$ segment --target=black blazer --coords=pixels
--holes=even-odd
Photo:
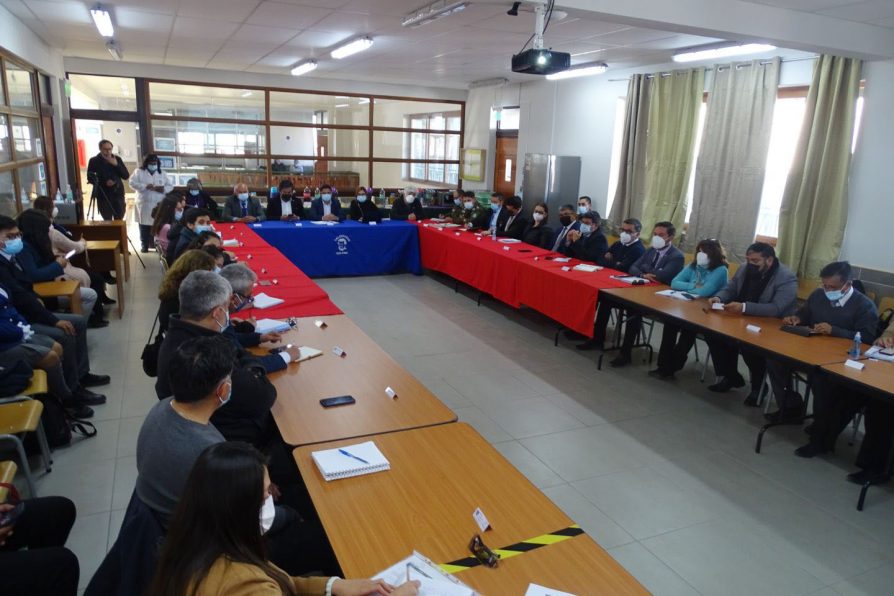
[[[324,214],[324,209],[323,202],[321,198],[312,199],[309,218],[314,221],[322,221]],[[339,221],[344,221],[344,215],[342,214],[340,201],[336,197],[332,197],[331,204],[331,214],[337,217]]]
[[[350,219],[356,221],[365,223],[374,222],[381,222],[382,218],[381,210],[369,199],[365,202],[361,204],[355,199],[350,202]]]
[[[266,219],[276,221],[281,219],[282,215],[282,201],[280,197],[268,199],[266,210]],[[292,214],[298,216],[299,219],[305,219],[305,215],[302,198],[293,195],[291,201]]]
[[[548,246],[546,248],[551,250],[556,243],[565,228],[560,223],[550,239]],[[567,255],[568,253],[568,248],[565,244],[564,238],[557,249],[556,249],[559,253]],[[579,230],[580,226],[580,221],[573,221],[568,231]]]
[[[600,229],[593,232],[586,237],[582,237],[576,242],[572,243],[569,247],[568,255],[579,259],[596,263],[608,250],[607,240]]]
[[[192,196],[188,191],[185,193],[185,197],[187,208],[192,207],[204,209],[208,210],[212,214],[212,219],[217,220],[220,216],[219,204],[204,190],[200,190],[198,196]]]
[[[546,249],[551,249],[555,235],[552,229],[544,224],[528,227],[523,236],[522,240],[526,243]]]
[[[120,156],[116,156],[117,163],[114,167],[106,161],[99,153],[89,160],[87,168],[87,182],[93,185],[92,196],[97,197],[103,196],[98,193],[98,189],[102,189],[106,194],[123,195],[125,190],[122,181],[128,179],[130,174]],[[116,183],[110,187],[106,186],[106,182],[110,180]]]
[[[506,229],[506,226],[511,216],[507,212],[507,216],[501,225],[496,228],[496,236],[514,238],[520,240],[522,239],[529,225],[528,221],[520,210],[519,212]]]
[[[391,220],[407,220],[411,213],[415,215],[417,221],[424,219],[424,211],[418,196],[411,206],[407,204],[403,197],[398,197],[393,204],[391,211]]]

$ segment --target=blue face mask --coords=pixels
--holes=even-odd
[[[210,225],[204,225],[196,224],[195,227],[195,232],[197,235],[202,233],[203,232],[209,231],[209,233],[212,229]]]
[[[359,203],[363,203],[366,202],[367,198],[367,196],[365,195],[359,195],[357,196],[357,200]]]
[[[247,193],[239,193],[238,196],[237,194],[238,198],[241,202],[245,202],[249,199],[249,194]]]
[[[16,255],[22,252],[24,246],[22,238],[18,236],[18,238],[6,240],[5,247],[1,250],[9,255]]]
[[[190,189],[189,192],[191,196],[199,196],[200,192],[198,189]]]
[[[147,166],[147,170],[151,173],[155,173],[158,169],[158,166],[155,164],[148,164]]]
[[[825,291],[825,295],[830,302],[836,302],[840,300],[844,296],[845,292],[841,290],[836,290],[834,291]]]
[[[492,211],[496,212],[500,210],[501,205],[498,203],[491,203],[491,207]]]
[[[331,201],[332,195],[327,193],[328,194],[323,194],[321,195],[322,201],[328,203]]]
[[[183,211],[181,210],[176,210],[174,214],[174,217],[175,221],[179,221],[182,219],[183,215]]]

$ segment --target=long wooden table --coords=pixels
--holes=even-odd
[[[103,221],[95,220],[86,220],[78,224],[71,224],[66,226],[75,238],[82,237],[87,240],[116,240],[120,242],[120,251],[124,258],[125,281],[130,281],[130,262],[129,258],[130,254],[126,222],[122,220]]]
[[[370,577],[410,554],[414,549],[440,563],[448,563],[471,555],[467,548],[471,537],[479,531],[471,513],[480,506],[493,528],[481,535],[487,546],[496,549],[569,527],[573,522],[465,422],[375,436],[373,440],[392,465],[389,471],[328,482],[323,479],[311,457],[312,451],[346,445],[354,441],[343,441],[297,448],[294,456],[341,567],[347,577]],[[648,593],[630,574],[586,534],[501,560],[496,569],[479,566],[458,572],[457,578],[485,595],[524,594],[530,582],[578,594],[643,594]]]
[[[124,280],[127,276],[122,274],[121,266],[122,260],[126,263],[128,259],[122,259],[121,244],[119,240],[87,240],[86,258],[91,268],[100,272],[114,271],[116,275],[117,306],[119,318],[123,318],[125,303]]]
[[[289,367],[284,371],[269,375],[279,393],[272,411],[284,442],[294,446],[410,429],[453,422],[457,419],[455,414],[361,330],[345,315],[297,318],[297,329],[286,333],[282,342],[313,347],[323,351],[323,355]],[[351,394],[357,402],[352,405],[324,408],[319,404],[320,399]],[[336,356],[332,350],[337,345],[347,353],[342,357]],[[398,396],[393,400],[386,394],[386,387],[391,387]],[[321,329],[314,324],[319,319],[328,325]]]

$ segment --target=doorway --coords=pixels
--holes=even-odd
[[[78,183],[85,199],[84,214],[85,219],[102,219],[99,213],[89,200],[93,188],[87,183],[87,165],[91,157],[98,153],[98,143],[105,138],[113,143],[113,152],[121,157],[131,175],[139,166],[141,153],[139,122],[79,119],[72,120],[72,126],[74,130],[78,172]],[[126,207],[125,220],[130,224],[133,220],[133,211],[134,193],[125,182],[125,191]]]
[[[508,196],[514,195],[516,186],[517,156],[518,141],[517,136],[498,135],[496,139],[495,159],[494,168],[494,191],[502,194]]]

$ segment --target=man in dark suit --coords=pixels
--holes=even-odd
[[[580,224],[575,215],[575,208],[570,203],[559,207],[559,221],[561,226],[556,231],[548,248],[555,252],[563,254],[567,254],[567,245],[565,241],[569,232],[579,230]]]
[[[226,199],[224,207],[222,220],[228,222],[233,222],[252,223],[264,220],[264,213],[258,198],[250,195],[248,187],[245,183],[239,183],[234,186],[234,194]]]
[[[522,201],[520,197],[514,195],[505,199],[503,203],[503,209],[508,213],[504,223],[496,231],[496,236],[501,237],[506,237],[521,240],[528,227],[529,222],[522,213]]]
[[[279,220],[284,221],[297,221],[305,218],[303,206],[303,201],[296,199],[294,191],[294,185],[290,179],[285,179],[280,182],[278,196],[269,198],[266,210],[266,216],[268,220],[275,221]]]
[[[503,208],[504,196],[500,193],[492,193],[490,199],[490,205],[492,213],[487,226],[488,231],[494,230],[498,230],[505,226],[506,219],[510,216],[507,210]]]
[[[100,153],[90,159],[87,168],[87,180],[93,186],[92,197],[96,200],[99,211],[104,220],[123,220],[125,211],[125,190],[123,181],[129,178],[130,174],[120,157],[112,153],[113,145],[110,141],[103,139],[99,144]]]
[[[333,197],[332,188],[329,184],[325,184],[320,187],[320,197],[312,201],[309,215],[309,219],[316,221],[333,221],[337,222],[345,220],[342,214],[340,202]]]
[[[609,267],[626,273],[646,250],[640,239],[642,224],[638,219],[630,218],[622,222],[619,240],[614,243],[598,262],[602,266]]]
[[[655,283],[669,284],[684,267],[684,254],[673,245],[676,228],[671,222],[664,221],[654,225],[651,246],[629,269],[627,273],[645,278]],[[600,293],[593,338],[577,346],[580,350],[604,349],[606,330],[612,308],[619,308],[619,320],[625,315],[624,310],[605,293]],[[632,350],[642,326],[642,316],[631,311],[627,317],[626,327],[619,356],[609,363],[614,367],[623,367],[630,363]]]
[[[591,211],[579,216],[579,229],[569,232],[566,239],[568,256],[595,263],[608,251],[607,241],[601,229],[601,218],[599,214]]]

